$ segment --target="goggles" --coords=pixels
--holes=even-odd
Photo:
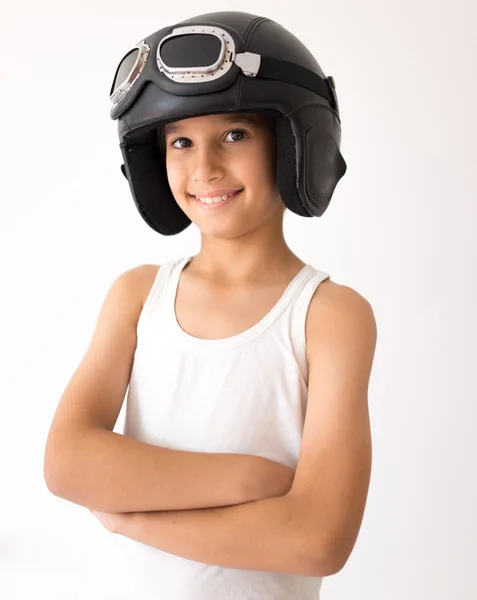
[[[154,36],[139,43],[124,56],[118,67],[110,90],[111,118],[116,120],[130,107],[145,84],[151,81],[160,88],[177,95],[206,94],[230,86],[235,80],[239,72],[250,78],[256,77],[287,82],[309,89],[327,100],[335,111],[337,104],[334,79],[330,76],[324,79],[312,71],[300,65],[284,60],[249,52],[237,52],[240,41],[236,42],[232,34],[220,26],[193,25],[175,28],[171,34],[162,37],[155,49]]]

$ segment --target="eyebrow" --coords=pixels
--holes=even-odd
[[[231,115],[227,115],[223,117],[223,121],[228,124],[237,123],[255,125],[257,125],[258,121],[257,116],[244,114],[239,116]],[[179,132],[183,130],[183,126],[181,126],[180,122],[169,123],[165,125],[164,131],[166,135]]]

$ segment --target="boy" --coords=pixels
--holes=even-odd
[[[201,231],[201,248],[197,255],[131,269],[116,278],[104,302],[88,352],[64,392],[51,427],[45,455],[45,476],[49,489],[57,495],[89,508],[109,532],[98,553],[96,582],[85,585],[85,598],[254,599],[318,598],[323,577],[341,570],[355,544],[363,515],[370,477],[371,453],[367,392],[376,341],[376,328],[371,305],[355,291],[331,281],[329,275],[300,260],[287,245],[282,231],[285,207],[306,217],[323,215],[343,167],[341,155],[331,141],[337,134],[337,102],[318,86],[321,70],[316,66],[316,81],[304,72],[312,63],[299,41],[272,21],[244,13],[228,12],[197,17],[154,34],[138,45],[127,68],[119,67],[112,87],[113,118],[119,118],[124,167],[138,210],[149,225],[163,235],[174,235],[193,222]],[[262,47],[260,33],[269,46],[271,31],[276,44],[262,60],[264,81],[247,52]],[[129,385],[124,436],[112,432]],[[303,90],[281,57],[284,47],[303,76]],[[315,114],[318,91],[324,94],[317,132],[305,114]],[[287,101],[297,103],[295,118],[279,113],[278,96],[285,105]],[[304,155],[322,159],[310,174]],[[237,93],[243,101],[239,111],[228,108]],[[291,149],[299,178],[290,177]],[[217,47],[226,48],[214,62],[209,55]],[[153,73],[150,59],[157,51],[157,71]],[[246,75],[232,77],[238,64]],[[196,95],[193,86],[209,86]],[[193,84],[191,72],[204,79]]]

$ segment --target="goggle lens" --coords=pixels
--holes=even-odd
[[[223,45],[217,36],[206,34],[197,34],[195,35],[188,34],[172,37],[164,41],[160,49],[160,55],[164,68],[168,70],[179,70],[183,72],[195,70],[199,71],[212,68],[220,63],[223,56]]]
[[[110,92],[110,96],[116,91],[119,86],[126,82],[127,79],[133,75],[134,75],[133,70],[135,66],[138,59],[140,53],[139,49],[135,48],[128,53],[123,59],[120,64],[117,70]]]

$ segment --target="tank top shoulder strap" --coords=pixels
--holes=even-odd
[[[294,298],[292,314],[291,335],[294,351],[298,361],[303,378],[308,385],[308,365],[306,357],[306,323],[309,306],[315,291],[321,282],[329,278],[330,274],[312,267],[310,268],[308,276],[302,283]]]
[[[148,295],[144,303],[138,322],[138,330],[140,329],[144,322],[148,320],[157,308],[171,292],[170,288],[173,284],[175,271],[177,267],[184,259],[179,259],[175,258],[164,262],[159,268],[153,282]]]

